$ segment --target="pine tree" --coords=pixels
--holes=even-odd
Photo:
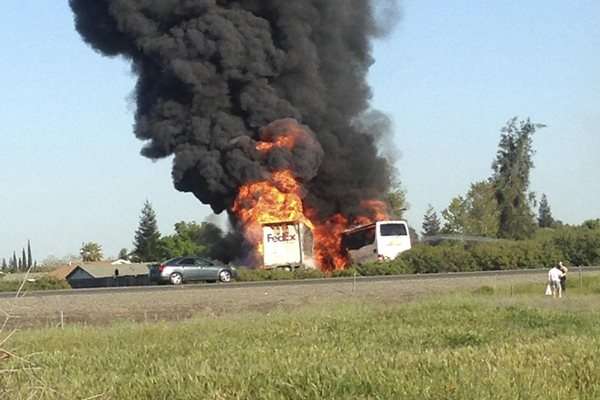
[[[18,269],[18,263],[15,250],[14,252],[13,250],[13,255],[11,264],[11,268],[16,269]]]
[[[422,225],[422,230],[423,228],[422,235],[425,236],[434,236],[439,234],[441,227],[441,223],[436,211],[434,210],[433,206],[429,205],[429,207],[424,216],[424,221]]]
[[[499,236],[504,238],[517,239],[524,239],[532,236],[535,230],[534,216],[530,206],[530,196],[528,192],[530,171],[534,167],[533,160],[534,151],[532,145],[532,138],[537,129],[545,126],[533,123],[529,120],[517,122],[516,116],[503,127],[496,159],[492,165],[494,173],[493,180],[499,212]]]
[[[140,262],[156,261],[160,259],[160,233],[157,225],[156,214],[153,209],[150,202],[146,201],[142,210],[139,225],[136,231],[133,246],[135,247],[132,253]]]
[[[539,204],[538,215],[538,224],[540,228],[549,228],[553,226],[555,222],[552,215],[551,211],[546,194],[543,194]]]
[[[30,243],[30,240],[28,240],[27,249],[27,267],[30,268],[31,268],[33,264],[32,261],[32,255]]]
[[[8,268],[8,266],[5,258],[3,258],[2,261],[2,270],[4,270]]]

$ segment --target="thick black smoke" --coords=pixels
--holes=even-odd
[[[373,62],[370,41],[388,27],[377,24],[377,5],[372,0],[70,0],[78,31],[93,48],[106,56],[122,56],[130,60],[137,75],[135,135],[146,142],[141,154],[153,159],[174,155],[173,176],[175,188],[191,193],[218,213],[231,207],[240,186],[250,181],[264,179],[266,174],[287,162],[308,190],[307,202],[325,218],[337,212],[353,215],[362,200],[380,197],[389,188],[391,168],[389,162],[378,155],[376,139],[380,134],[364,131],[365,124],[357,123],[369,108],[370,91],[365,75]],[[256,150],[254,141],[261,139],[261,128],[282,119],[294,119],[308,127],[307,134],[316,136],[317,146],[304,146],[297,151],[277,150],[280,158],[267,160]],[[380,0],[385,4],[383,10],[395,10],[395,0]]]

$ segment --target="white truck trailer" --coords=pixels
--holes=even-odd
[[[303,223],[295,221],[288,221],[266,224],[263,225],[263,267],[267,269],[279,268],[290,270],[300,267],[313,269],[317,266],[314,259],[313,238],[313,234],[311,229]]]

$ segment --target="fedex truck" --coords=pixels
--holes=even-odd
[[[268,269],[277,268],[282,268],[288,270],[302,266],[306,268],[316,268],[313,251],[313,235],[311,229],[301,222],[295,222],[280,222],[263,225],[263,267]]]

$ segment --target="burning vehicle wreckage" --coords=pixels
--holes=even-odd
[[[233,227],[243,239],[255,265],[275,265],[285,252],[279,248],[298,246],[297,257],[283,264],[314,266],[324,271],[343,269],[350,263],[350,253],[360,241],[347,240],[344,232],[356,225],[373,226],[353,233],[365,243],[383,236],[380,227],[388,218],[383,199],[390,189],[394,173],[389,120],[369,107],[371,93],[365,77],[373,61],[371,42],[393,27],[398,9],[395,0],[314,0],[292,1],[268,0],[70,0],[77,29],[86,43],[105,56],[123,58],[129,61],[138,80],[135,89],[136,110],[134,129],[135,135],[146,142],[141,154],[153,160],[169,157],[173,159],[172,176],[176,190],[191,193],[218,214],[227,212]],[[375,247],[369,254],[380,255]]]
[[[403,252],[411,248],[408,226],[405,221],[380,221],[353,227],[342,232],[340,253],[349,263],[360,263],[393,259]],[[319,265],[315,257],[315,243],[312,229],[304,223],[296,221],[263,224],[262,229],[263,234],[262,241],[259,247],[263,257],[262,268],[282,268],[288,270],[298,267],[317,269]]]

